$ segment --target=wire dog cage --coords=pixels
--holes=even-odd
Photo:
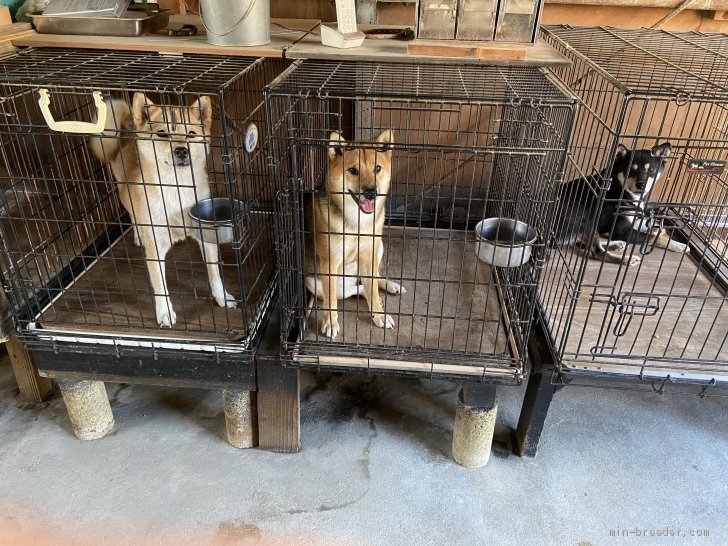
[[[294,366],[385,374],[449,377],[502,382],[520,381],[524,376],[525,347],[545,252],[544,236],[553,220],[554,193],[560,180],[576,101],[539,68],[331,62],[308,60],[296,62],[266,89],[271,167],[278,191],[277,240],[282,311],[282,360]],[[523,224],[501,223],[493,234],[495,243],[512,260],[511,267],[493,267],[475,255],[481,247],[475,231],[482,219],[509,219]],[[531,249],[530,261],[520,256]]]
[[[564,232],[576,223],[563,219],[578,217],[582,245],[556,244],[546,266],[540,296],[550,343],[563,376],[589,384],[588,377],[601,376],[646,382],[660,393],[667,382],[707,386],[728,381],[728,332],[726,298],[728,274],[728,185],[724,171],[728,125],[728,54],[723,41],[715,42],[710,36],[650,30],[627,30],[552,26],[544,28],[543,37],[573,64],[551,69],[582,103],[574,125],[565,180],[582,180],[562,187],[560,216],[553,236],[565,244]],[[595,248],[604,250],[602,257],[595,257]]]
[[[283,61],[211,56],[167,56],[160,54],[84,50],[28,49],[0,62],[0,153],[7,172],[2,176],[2,279],[21,339],[33,349],[88,353],[88,343],[94,343],[94,354],[126,355],[167,351],[219,360],[250,357],[275,289],[273,194],[268,175],[263,87],[284,69]]]

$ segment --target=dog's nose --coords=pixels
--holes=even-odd
[[[176,158],[182,160],[187,159],[189,155],[189,150],[185,147],[183,147],[179,146],[181,147],[176,147],[174,150],[174,154]]]
[[[377,192],[376,188],[366,188],[362,193],[362,194],[366,200],[374,200],[377,196]]]

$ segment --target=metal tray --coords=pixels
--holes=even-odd
[[[152,33],[167,26],[169,21],[169,14],[165,12],[149,14],[143,11],[135,11],[129,10],[122,18],[94,17],[44,16],[40,14],[30,14],[36,32],[44,34],[85,35],[99,35],[104,36],[127,37],[139,36]]]

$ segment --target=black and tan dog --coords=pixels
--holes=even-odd
[[[620,144],[611,170],[605,169],[597,176],[577,179],[562,185],[560,189],[560,211],[556,229],[558,243],[565,245],[576,245],[588,240],[595,230],[590,252],[594,258],[614,263],[623,263],[627,265],[637,265],[641,259],[637,256],[631,256],[625,251],[627,244],[640,244],[648,241],[658,247],[677,252],[689,252],[688,246],[673,239],[665,229],[649,230],[636,220],[641,214],[652,190],[665,169],[665,161],[671,154],[671,144],[664,143],[649,149],[630,150]],[[595,189],[601,184],[600,180],[607,180],[609,184],[595,228],[591,227],[600,201]]]
[[[375,325],[382,328],[394,328],[394,319],[384,312],[379,294],[380,288],[394,295],[406,292],[399,284],[378,277],[384,251],[382,239],[387,195],[390,190],[393,136],[391,130],[385,130],[378,136],[374,145],[354,148],[349,146],[340,133],[330,133],[328,169],[324,186],[316,190],[311,201],[306,204],[306,227],[305,255],[306,287],[312,295],[309,310],[315,297],[322,300],[324,309],[321,331],[326,337],[335,338],[340,331],[337,309],[338,300],[362,294],[367,302]]]

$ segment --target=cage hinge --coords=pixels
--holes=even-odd
[[[609,346],[605,345],[595,345],[590,348],[590,353],[594,356],[607,353],[609,354],[613,354],[617,347],[613,345]]]
[[[627,293],[617,302],[617,309],[620,315],[614,327],[613,333],[617,337],[624,336],[634,316],[640,316],[647,317],[656,315],[660,309],[660,297],[656,295],[652,294]]]
[[[612,294],[606,293],[594,293],[590,298],[590,303],[594,303],[610,305],[615,306],[617,305],[617,301],[616,297]]]
[[[582,292],[580,288],[576,286],[570,286],[572,287],[567,287],[567,291],[569,298],[575,301],[579,299],[580,299]]]

